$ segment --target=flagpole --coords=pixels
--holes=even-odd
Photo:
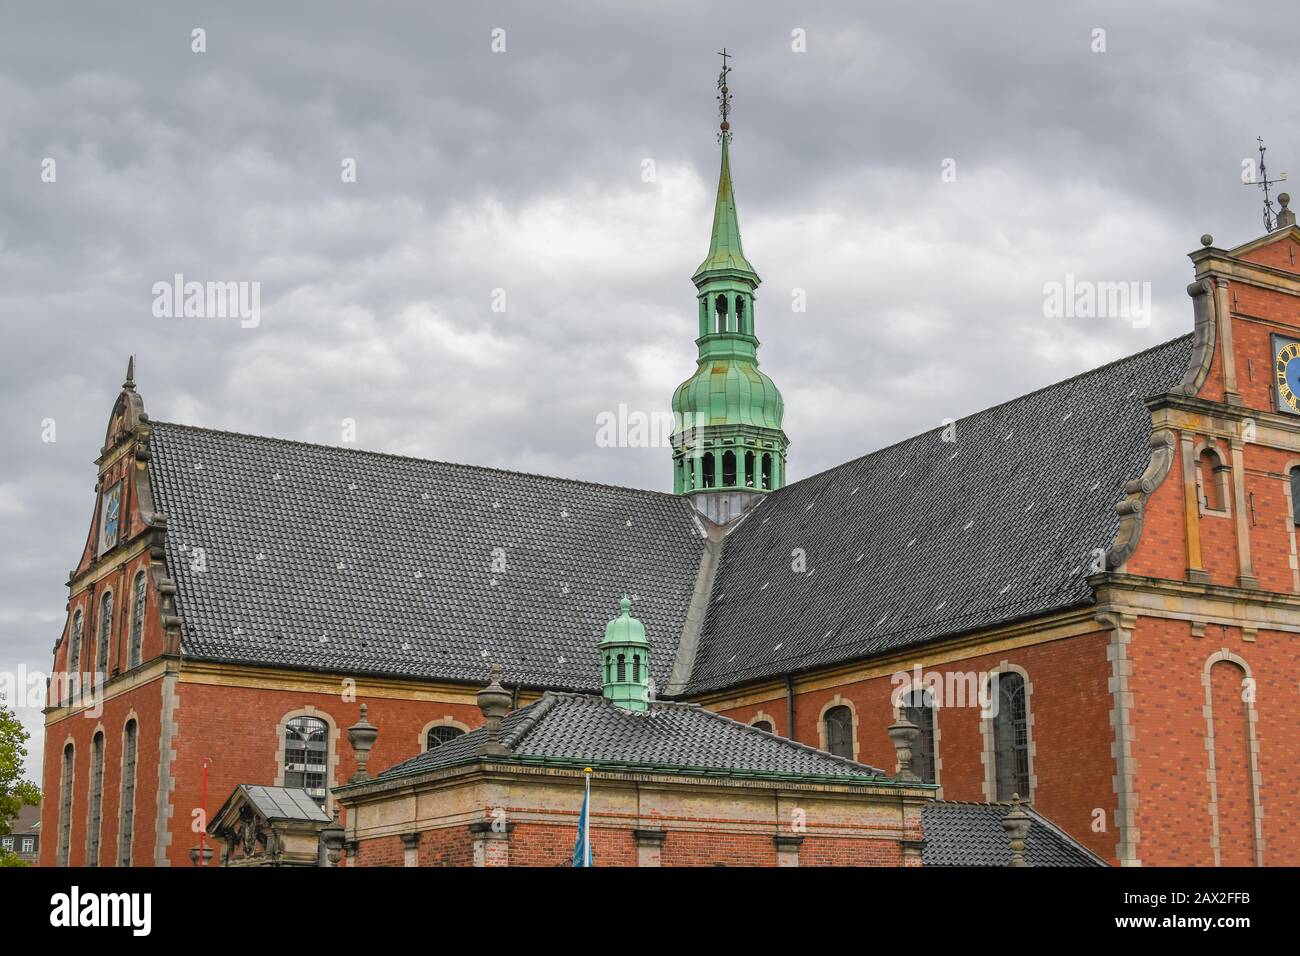
[[[584,816],[584,832],[583,836],[584,850],[584,865],[588,867],[592,866],[592,851],[590,839],[590,788],[592,768],[588,767],[585,771],[585,785],[584,802],[587,808],[587,812]]]

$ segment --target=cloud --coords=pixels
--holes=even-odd
[[[0,668],[47,667],[67,596],[63,585],[88,533],[94,460],[128,354],[137,354],[139,388],[155,418],[334,443],[352,417],[361,447],[663,489],[671,487],[667,451],[596,448],[595,415],[619,406],[660,411],[695,366],[693,269],[705,251],[717,165],[714,50],[734,50],[734,172],[747,253],[765,279],[756,311],[763,366],[785,393],[793,479],[1191,329],[1185,254],[1207,230],[1229,245],[1258,232],[1258,201],[1236,179],[1260,132],[1280,165],[1300,148],[1295,117],[1272,91],[1292,60],[1288,34],[1256,26],[1290,15],[1281,2],[1247,20],[1211,3],[974,6],[953,2],[914,7],[731,3],[392,5],[368,16],[339,1],[241,7],[152,3],[124,9],[54,2],[10,12],[0,44],[0,323],[0,419],[10,459],[0,499],[5,541]],[[261,282],[263,323],[153,319],[150,286],[180,271],[190,279]],[[1152,325],[1043,318],[1043,285],[1069,273],[1095,280],[1152,282]],[[190,52],[192,27],[207,29],[208,53]],[[39,181],[44,158],[57,160],[57,184]],[[494,27],[506,29],[507,53],[490,52]],[[1095,28],[1107,30],[1107,53],[1090,51]],[[806,30],[807,53],[791,52],[793,29]],[[57,442],[41,441],[43,419],[57,421]],[[342,183],[341,163],[356,160],[357,182]],[[944,159],[956,160],[957,181],[940,181]],[[806,290],[807,312],[791,310],[793,289]],[[507,311],[492,311],[494,289],[505,289]]]

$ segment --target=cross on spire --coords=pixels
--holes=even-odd
[[[1265,160],[1266,147],[1261,137],[1257,137],[1259,156],[1259,164],[1258,179],[1242,183],[1246,185],[1260,187],[1263,192],[1263,221],[1267,232],[1271,232],[1278,227],[1278,221],[1273,211],[1274,207],[1270,194],[1270,187],[1287,180],[1286,173],[1282,173],[1278,179],[1270,180],[1267,174]]]
[[[719,104],[719,109],[722,120],[720,126],[720,138],[730,139],[730,129],[729,118],[731,99],[727,77],[731,69],[727,62],[730,57],[725,47],[718,54],[722,59],[722,69],[718,78],[718,85],[719,93],[717,97]]]

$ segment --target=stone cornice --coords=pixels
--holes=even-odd
[[[1115,573],[1093,575],[1088,579],[1097,597],[1096,613],[1099,621],[1134,620],[1139,617],[1156,617],[1267,630],[1300,633],[1300,595],[1288,593]]]

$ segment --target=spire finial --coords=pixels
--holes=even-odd
[[[625,594],[620,601],[621,612],[623,617],[630,617],[631,601]]]
[[[135,388],[134,377],[134,356],[130,355],[125,380],[122,387],[129,390]]]
[[[1271,232],[1279,227],[1279,223],[1274,214],[1274,208],[1270,193],[1270,188],[1286,180],[1286,173],[1282,173],[1277,179],[1269,180],[1265,162],[1266,147],[1262,137],[1257,137],[1259,157],[1258,179],[1244,180],[1243,184],[1261,188],[1263,192],[1263,221],[1267,232]]]
[[[718,85],[719,93],[717,97],[719,104],[719,109],[722,120],[720,124],[720,137],[724,142],[730,139],[730,128],[729,119],[731,99],[727,77],[731,69],[727,63],[730,56],[725,47],[718,54],[722,59],[722,69],[718,78]]]

